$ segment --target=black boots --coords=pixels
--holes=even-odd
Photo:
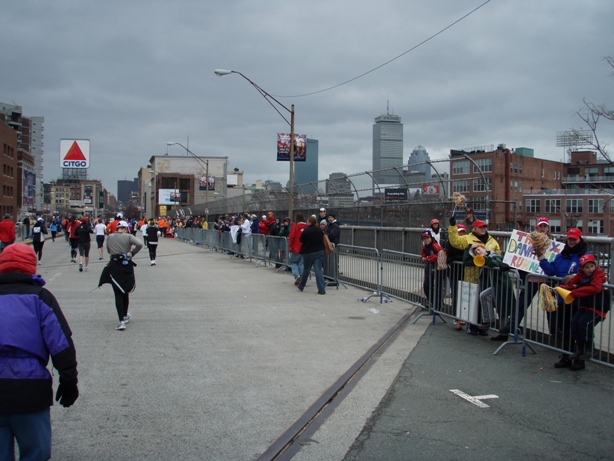
[[[574,353],[569,356],[568,360],[573,361],[569,366],[570,370],[576,371],[585,369],[585,361],[591,358],[591,354],[592,344],[580,340],[576,340],[576,349]]]
[[[561,354],[559,358],[559,361],[554,364],[555,369],[556,368],[564,368],[571,367],[572,363],[572,362],[569,358],[569,354]]]

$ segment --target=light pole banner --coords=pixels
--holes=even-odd
[[[201,175],[199,178],[199,190],[206,190],[215,191],[215,176],[209,176],[207,179],[207,175]]]
[[[290,161],[290,133],[277,133],[277,161]],[[294,161],[306,161],[307,147],[307,137],[303,134],[295,134],[295,144]]]

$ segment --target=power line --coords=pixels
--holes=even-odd
[[[327,88],[313,92],[295,95],[272,95],[279,98],[295,98],[309,96],[325,92],[342,86],[352,82],[361,78],[393,62],[428,42],[460,22],[471,15],[491,1],[492,0],[486,0],[486,1],[455,21],[431,36],[404,52],[372,69],[365,72],[357,76],[343,82]]]

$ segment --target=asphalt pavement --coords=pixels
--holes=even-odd
[[[61,305],[72,328],[79,363],[80,397],[72,408],[52,407],[53,460],[256,460],[322,396],[362,356],[409,313],[419,313],[413,305],[398,301],[387,304],[357,302],[356,298],[369,293],[355,287],[328,287],[326,296],[318,295],[314,280],[300,294],[288,273],[172,239],[161,239],[155,266],[150,266],[146,248],[135,257],[137,287],[131,298],[132,320],[125,331],[114,330],[117,321],[111,286],[96,287],[105,261],[99,261],[94,247],[89,272],[80,273],[70,260],[68,244],[61,238],[46,242],[40,272]],[[523,358],[518,346],[510,346],[494,357],[496,343],[455,330],[450,322],[431,325],[430,317],[423,317],[415,324],[407,323],[339,401],[291,459],[300,460],[349,460],[614,459],[612,429],[614,369],[591,364],[582,372],[553,369],[556,353],[541,348]]]

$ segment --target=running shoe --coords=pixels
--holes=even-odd
[[[126,324],[131,320],[132,316],[130,313],[127,313],[125,317],[123,319],[124,324]]]
[[[83,272],[83,265],[81,264],[79,264],[79,272]]]
[[[114,328],[117,330],[125,330],[126,328],[125,321],[122,321],[118,323],[118,325]]]

